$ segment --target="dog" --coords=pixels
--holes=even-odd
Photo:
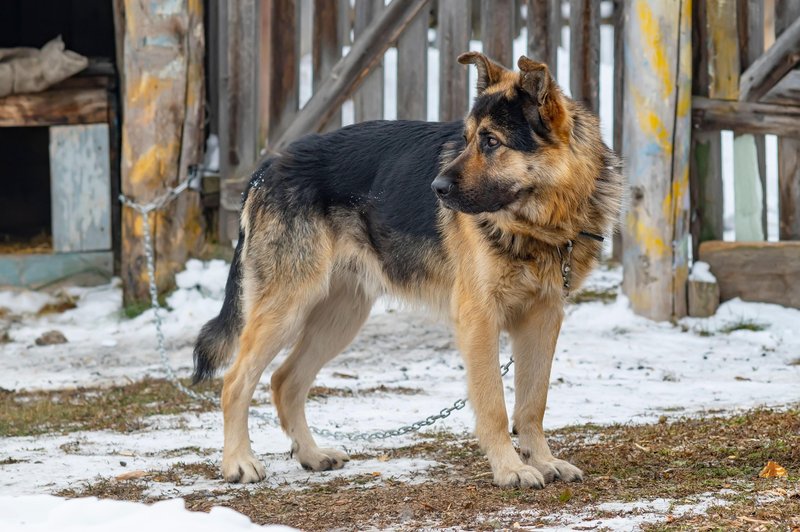
[[[260,376],[279,351],[288,347],[291,353],[271,377],[272,396],[284,431],[291,439],[292,454],[305,469],[317,471],[341,468],[349,457],[342,451],[318,447],[306,422],[304,403],[319,369],[349,345],[369,315],[374,300],[384,294],[449,315],[465,362],[469,398],[475,413],[477,438],[491,465],[494,483],[502,487],[541,488],[554,480],[581,481],[583,471],[551,454],[542,427],[551,367],[568,291],[577,289],[599,260],[603,238],[613,234],[621,213],[624,184],[618,158],[602,141],[597,116],[563,94],[545,65],[521,56],[516,73],[477,52],[468,52],[458,57],[459,63],[475,65],[478,72],[477,98],[465,120],[456,122],[376,121],[361,123],[322,135],[307,134],[264,162],[253,175],[243,196],[239,234],[220,314],[202,327],[194,351],[194,382],[209,378],[239,350],[225,377],[221,398],[224,421],[223,479],[247,484],[265,479],[265,468],[251,451],[247,411]],[[514,422],[520,451],[512,444],[499,367],[499,334],[508,331],[516,364]]]

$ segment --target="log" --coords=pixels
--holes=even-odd
[[[736,297],[749,301],[772,303],[800,309],[800,285],[797,281],[800,277],[800,242],[766,242],[750,243],[710,241],[701,244],[699,252],[700,260],[708,263],[719,284],[721,301],[725,301]]]
[[[532,59],[547,64],[553,77],[556,78],[558,65],[557,56],[557,50],[561,40],[561,28],[562,24],[560,2],[559,0],[527,0],[527,54]]]
[[[623,237],[625,241],[623,288],[635,313],[657,320],[667,320],[686,315],[689,220],[688,204],[691,89],[691,19],[688,1],[627,0],[625,7],[629,15],[625,36],[625,49],[638,52],[625,55],[625,71],[626,75],[624,105],[623,155],[627,162],[631,203],[625,220]],[[652,61],[654,57],[664,58],[660,61]]]
[[[102,87],[92,89],[68,89],[50,90],[38,93],[9,95],[0,99],[0,127],[33,127],[61,125],[108,123],[109,99],[107,90]]]
[[[595,0],[570,0],[570,85],[572,98],[583,103],[589,109],[595,113],[599,112],[599,76],[600,54],[600,22],[599,17],[600,3]]]
[[[732,130],[737,133],[770,134],[792,137],[800,137],[800,106],[784,106],[769,104],[734,101],[716,100],[695,96],[692,100],[692,108],[693,126],[695,130],[704,131]]]
[[[689,315],[693,317],[708,317],[714,314],[719,306],[720,302],[720,292],[718,282],[711,272],[708,264],[700,261],[695,261],[688,282],[688,307]]]
[[[763,96],[800,62],[800,17],[793,21],[776,39],[773,45],[742,74],[740,80],[740,100],[745,101],[757,101]],[[780,17],[776,17],[776,26],[780,18],[792,20],[789,13],[781,13]]]
[[[398,82],[397,113],[397,118],[401,120],[427,120],[427,85],[428,63],[428,46],[429,4],[427,4],[414,18],[398,40],[398,67],[397,78]]]
[[[188,169],[188,165],[199,162],[199,142],[202,131],[203,74],[202,61],[204,52],[201,2],[164,4],[157,12],[135,0],[126,0],[124,7],[125,26],[123,66],[125,72],[122,165],[122,193],[136,201],[147,202],[176,185]],[[200,250],[204,233],[199,197],[195,191],[187,190],[164,209],[150,215],[150,224],[154,234],[156,284],[161,293],[174,287],[174,274],[183,268],[187,258]],[[122,280],[125,305],[149,300],[141,214],[127,207],[122,214]],[[150,46],[151,42],[166,43],[162,46]]]

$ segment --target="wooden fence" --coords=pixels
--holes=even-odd
[[[614,148],[626,158],[631,204],[623,222],[622,241],[615,240],[615,256],[624,262],[624,289],[638,313],[660,320],[686,315],[686,285],[691,257],[703,256],[701,241],[723,239],[720,129],[736,131],[736,192],[764,198],[764,133],[780,134],[781,239],[800,239],[800,153],[796,70],[774,88],[774,68],[751,83],[740,77],[760,63],[767,9],[776,9],[775,31],[795,36],[800,0],[708,0],[704,2],[647,0],[415,0],[356,0],[352,8],[348,0],[224,0],[209,3],[210,80],[212,129],[220,135],[221,194],[220,239],[236,239],[240,196],[250,172],[260,158],[303,134],[335,128],[341,124],[343,103],[351,101],[354,121],[384,118],[383,58],[389,47],[397,51],[397,119],[427,119],[430,70],[438,81],[438,120],[463,118],[469,107],[469,70],[455,60],[472,42],[481,41],[483,51],[506,66],[514,66],[513,41],[526,28],[526,54],[558,69],[557,48],[569,46],[570,92],[594,111],[599,110],[600,38],[602,24],[614,26]],[[312,97],[300,107],[302,54],[300,36],[311,33]],[[737,236],[751,240],[756,231],[738,233],[753,219],[751,202],[737,202]],[[789,38],[785,38],[778,59],[784,75],[800,57]],[[761,203],[757,228],[764,234],[766,208]],[[430,49],[438,50],[438,65],[428,65]],[[560,42],[564,25],[571,27],[569,43]]]

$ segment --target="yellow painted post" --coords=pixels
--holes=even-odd
[[[627,24],[625,30],[623,118],[623,152],[630,189],[630,204],[623,229],[625,248],[623,254],[624,278],[623,289],[636,313],[657,320],[665,320],[686,315],[686,283],[688,272],[689,198],[688,180],[691,122],[691,0],[626,0]]]
[[[123,100],[122,149],[121,163],[122,193],[139,202],[147,202],[179,183],[187,174],[188,166],[199,162],[202,147],[203,65],[204,44],[202,2],[198,0],[185,0],[174,2],[143,2],[124,0],[123,64],[118,67],[124,72],[122,90]],[[174,273],[182,269],[186,259],[202,245],[204,232],[198,193],[189,190],[183,193],[165,209],[150,215],[150,225],[154,233],[157,285],[162,292],[174,285]],[[125,304],[147,300],[148,296],[143,241],[143,225],[141,215],[129,208],[124,208],[122,218],[122,276]]]

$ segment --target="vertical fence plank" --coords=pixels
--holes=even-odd
[[[329,75],[333,67],[340,58],[342,46],[341,26],[339,18],[340,11],[339,0],[314,0],[313,4],[312,43],[312,72],[313,76],[312,87],[315,93],[323,79]],[[330,131],[341,127],[341,111],[339,110],[331,118],[323,130]]]
[[[516,0],[481,0],[481,37],[483,44],[483,52],[507,68],[513,68],[513,35],[515,26],[514,17]]]
[[[690,162],[690,179],[692,212],[691,226],[693,257],[697,258],[700,243],[707,240],[723,240],[723,203],[721,139],[720,131],[693,131]],[[709,34],[706,12],[707,2],[693,2],[692,7],[693,29],[692,33],[693,69],[695,75],[693,79],[693,94],[704,96],[709,94],[710,79],[709,64],[711,52],[708,44],[711,38]]]
[[[599,112],[599,74],[600,52],[600,3],[595,0],[570,0],[570,86],[573,99],[583,102],[592,111]]]
[[[691,23],[690,0],[663,2],[659,0],[625,0],[629,16],[625,37],[626,49],[640,52],[625,54],[625,76],[623,154],[626,158],[631,190],[631,204],[625,221],[624,280],[623,287],[635,312],[653,319],[665,320],[686,314],[686,280],[688,272],[688,177],[691,94]]]
[[[784,138],[778,138],[778,163],[780,235],[780,240],[800,240],[800,139]],[[800,0],[775,0],[775,31],[776,37],[800,16]]]
[[[557,49],[560,43],[561,31],[561,17],[560,0],[527,0],[527,53],[530,58],[547,64],[554,78],[557,76]]]
[[[613,5],[614,29],[614,73],[613,84],[614,88],[613,107],[613,148],[618,154],[622,152],[623,118],[624,58],[624,50],[625,6],[624,0],[614,0]],[[622,237],[622,232],[618,232],[613,235],[612,250],[612,260],[618,262],[622,261],[623,242]]]
[[[398,40],[398,66],[397,79],[398,83],[397,118],[403,120],[426,120],[427,114],[427,86],[429,9],[426,4],[415,17]]]
[[[355,122],[380,119],[383,117],[384,95],[384,71],[382,66],[378,66],[370,72],[354,96],[354,114]],[[355,7],[355,16],[354,33],[356,40],[384,8],[383,0],[356,0]]]
[[[258,155],[259,138],[262,142],[266,137],[266,128],[259,133],[259,104],[257,63],[259,55],[257,38],[259,20],[256,0],[228,0],[218,3],[218,36],[219,48],[218,65],[219,73],[218,84],[219,106],[218,114],[219,126],[221,190],[220,200],[219,237],[221,241],[235,240],[238,236],[238,215],[244,183],[232,187],[227,184],[236,178],[243,169],[254,163]]]
[[[737,0],[737,19],[739,35],[740,63],[740,69],[743,73],[764,51],[764,0]],[[758,176],[760,175],[762,204],[761,208],[762,218],[761,222],[762,230],[765,240],[768,236],[767,217],[766,155],[765,148],[765,137],[761,135],[752,135],[756,151]]]
[[[261,133],[259,149],[276,141],[290,124],[297,112],[299,101],[300,21],[300,2],[295,0],[269,0],[261,3],[259,16],[261,31],[258,37],[261,69],[260,74],[261,92],[260,101],[267,103],[262,108],[260,129]]]
[[[457,62],[457,56],[469,49],[471,22],[469,3],[462,0],[439,0],[438,15],[439,30],[440,80],[439,116],[441,121],[448,121],[462,119],[467,111],[468,107],[468,69]]]

